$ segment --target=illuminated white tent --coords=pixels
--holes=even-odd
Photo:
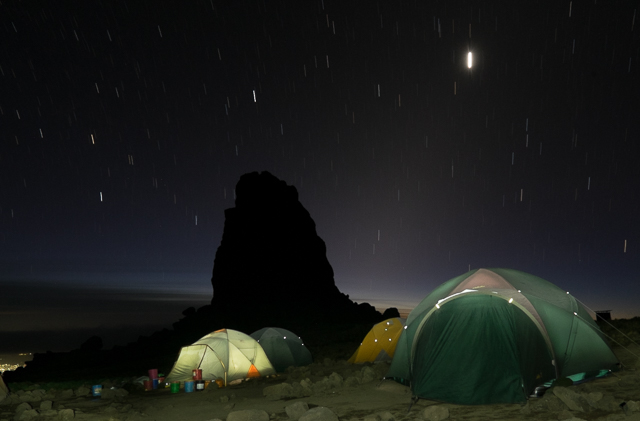
[[[208,380],[223,379],[225,384],[233,380],[272,375],[276,372],[260,344],[248,335],[241,332],[229,329],[221,329],[205,336],[191,345],[183,347],[171,371],[166,378],[166,382],[192,380],[194,369],[202,369],[202,380]]]

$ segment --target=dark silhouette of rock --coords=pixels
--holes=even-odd
[[[388,308],[383,312],[382,316],[383,320],[384,320],[391,318],[399,318],[400,314],[397,308],[393,307],[389,308]]]
[[[333,270],[327,259],[325,242],[317,235],[315,224],[309,213],[299,202],[297,189],[265,171],[261,173],[255,172],[243,175],[237,184],[235,208],[226,209],[223,237],[215,257],[212,278],[213,293],[212,304],[217,317],[226,327],[250,330],[272,325],[293,328],[344,321],[373,322],[382,316],[369,305],[356,305],[335,286]]]
[[[93,336],[88,339],[82,344],[80,345],[80,349],[81,351],[90,352],[94,352],[102,350],[103,346],[103,341],[101,337],[97,336]]]

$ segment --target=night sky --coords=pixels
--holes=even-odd
[[[295,187],[326,245],[338,288],[356,301],[409,310],[438,285],[475,267],[507,267],[535,274],[567,290],[593,310],[611,310],[614,318],[640,316],[640,21],[638,1],[314,1],[241,0],[67,1],[39,2],[9,0],[0,2],[0,338],[0,351],[61,351],[76,348],[94,332],[104,337],[106,347],[127,342],[178,320],[183,309],[205,305],[211,300],[211,271],[224,226],[224,210],[234,206],[234,187],[243,173],[266,170]]]

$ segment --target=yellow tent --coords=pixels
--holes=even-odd
[[[402,318],[390,318],[373,326],[366,336],[357,350],[348,361],[349,363],[356,364],[367,362],[390,361],[394,355],[397,342],[405,326],[406,320]]]

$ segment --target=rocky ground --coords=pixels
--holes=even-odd
[[[547,391],[542,398],[530,398],[526,405],[511,404],[470,406],[446,404],[423,400],[412,403],[410,389],[390,380],[382,380],[389,364],[351,365],[343,360],[332,360],[327,358],[323,362],[297,368],[281,375],[244,381],[219,389],[213,382],[205,391],[171,394],[169,387],[145,392],[138,378],[103,382],[102,397],[92,397],[89,383],[69,390],[35,385],[13,385],[14,392],[0,403],[0,420],[101,420],[108,421],[143,420],[147,421],[182,420],[272,421],[286,420],[301,421],[340,421],[471,420],[489,419],[502,420],[640,420],[640,373],[636,372],[637,358],[624,370],[594,381],[567,387],[558,386]]]

